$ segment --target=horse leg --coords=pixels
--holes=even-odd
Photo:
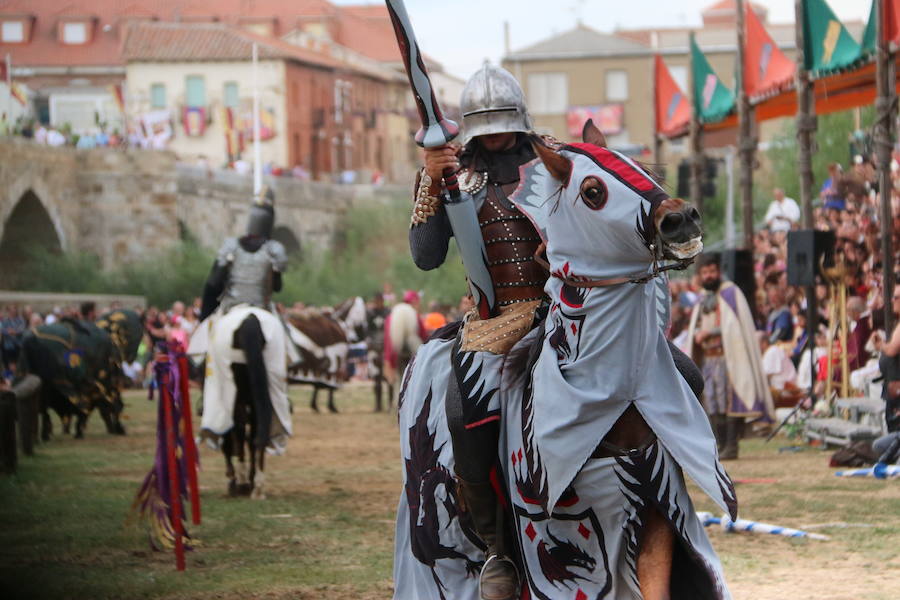
[[[671,572],[674,549],[674,534],[666,518],[655,507],[651,506],[644,510],[642,517],[644,525],[641,535],[637,565],[638,581],[644,600],[669,600]],[[632,404],[624,412],[607,434],[598,450],[602,456],[612,456],[631,449],[639,448],[654,440],[654,434],[636,408]]]
[[[266,479],[264,470],[265,462],[265,447],[258,448],[254,448],[254,458],[255,478],[253,491],[250,498],[262,500],[266,498],[265,487]]]
[[[235,471],[235,485],[236,495],[250,495],[251,489],[248,465],[246,459],[245,449],[246,443],[246,430],[243,421],[239,426],[236,421],[234,430],[235,434],[234,447],[238,460]]]
[[[317,413],[320,412],[317,403],[317,396],[319,389],[318,385],[314,384],[313,387],[313,391],[311,400],[310,405],[311,410]]]
[[[52,423],[50,415],[51,397],[51,391],[46,386],[42,386],[40,398],[40,406],[39,408],[41,424],[41,433],[40,437],[43,442],[49,441],[52,434]]]
[[[375,405],[374,412],[381,412],[383,408],[383,386],[381,374],[378,371],[373,379],[373,389],[375,400]]]
[[[674,532],[665,517],[654,507],[648,507],[643,514],[644,527],[642,533],[640,543],[640,552],[637,558],[637,572],[640,589],[644,600],[671,600],[670,585],[673,558],[674,542]]]
[[[247,381],[247,374],[245,365],[231,365],[237,389],[233,417],[234,423],[232,431],[233,439],[233,445],[232,449],[238,460],[235,470],[235,485],[236,495],[249,495],[251,491],[250,475],[246,459],[245,448],[248,442],[247,437],[248,420],[247,397],[247,392],[249,385]]]
[[[265,341],[260,323],[252,314],[243,321],[236,334],[240,347],[244,352],[246,363],[246,381],[248,393],[245,397],[249,434],[246,442],[250,451],[251,465],[250,485],[253,490],[256,475],[260,477],[260,485],[264,477],[261,471],[262,462],[258,459],[264,452],[269,443],[272,420],[274,416],[269,391],[269,382],[263,352]],[[265,493],[261,490],[252,497],[263,498]],[[258,464],[261,472],[256,473]]]
[[[233,430],[225,435],[223,439],[222,449],[226,465],[226,477],[228,481],[227,490],[228,494],[233,497],[237,495],[236,476],[235,468],[232,459],[234,452],[235,438],[236,434]]]
[[[336,407],[334,403],[334,388],[329,388],[328,393],[328,410],[332,413],[337,413],[339,412]]]
[[[119,419],[119,415],[115,403],[100,402],[98,409],[105,424],[108,433],[112,435],[125,435],[125,431]]]
[[[74,439],[84,439],[84,432],[86,428],[87,421],[90,413],[83,411],[79,410],[75,418],[75,428]]]

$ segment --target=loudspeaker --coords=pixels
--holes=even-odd
[[[756,284],[754,269],[753,255],[750,250],[742,249],[730,249],[722,251],[720,259],[720,269],[723,277],[735,283],[743,293],[754,315],[756,315],[756,304],[755,300]]]
[[[815,285],[816,276],[819,272],[819,265],[832,266],[834,262],[835,235],[833,231],[805,230],[788,232],[788,240],[787,272],[789,285],[802,286],[810,286]]]
[[[690,163],[686,160],[682,160],[679,164],[678,168],[677,197],[685,199],[690,196],[690,179],[691,175],[690,170]]]

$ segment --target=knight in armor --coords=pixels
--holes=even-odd
[[[239,238],[227,238],[219,251],[204,288],[200,320],[204,320],[219,307],[223,313],[240,304],[246,304],[271,311],[271,298],[273,293],[282,290],[282,275],[287,265],[287,256],[283,244],[271,238],[274,221],[274,193],[267,186],[257,197],[251,207],[246,234]]]
[[[409,236],[412,256],[417,266],[426,271],[440,266],[445,259],[452,231],[443,203],[442,173],[447,169],[459,170],[460,187],[474,198],[499,314],[483,321],[473,311],[467,317],[453,353],[455,381],[451,381],[446,402],[447,419],[452,439],[460,504],[465,506],[478,533],[487,546],[480,582],[481,595],[484,600],[505,600],[519,597],[519,582],[515,565],[504,551],[502,516],[489,475],[496,461],[499,434],[499,408],[490,406],[485,396],[468,390],[466,382],[471,353],[490,354],[479,363],[498,372],[485,378],[499,385],[499,368],[504,354],[532,328],[536,312],[544,296],[543,288],[549,274],[533,258],[542,240],[529,220],[507,199],[518,184],[520,166],[536,158],[529,137],[532,127],[520,85],[507,70],[486,64],[466,82],[461,99],[464,133],[463,148],[448,145],[424,150],[425,164],[416,181],[415,204]]]

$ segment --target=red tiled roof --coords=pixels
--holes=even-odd
[[[260,59],[279,59],[292,60],[314,65],[335,67],[340,64],[330,57],[275,39],[257,35],[229,25],[217,23],[178,23],[148,22],[128,25],[122,48],[123,61],[153,61],[168,62],[250,60],[253,42],[258,43]]]
[[[121,45],[124,24],[132,18],[154,19],[167,22],[187,21],[196,23],[197,18],[215,18],[221,23],[236,24],[246,17],[274,18],[276,23],[275,36],[283,36],[295,28],[299,19],[324,18],[336,21],[336,42],[378,61],[397,61],[399,57],[389,20],[377,17],[378,7],[351,7],[348,11],[325,0],[179,0],[74,0],[68,3],[57,0],[0,0],[0,16],[26,14],[35,17],[31,38],[27,44],[0,44],[0,54],[10,53],[14,64],[24,66],[122,66]],[[57,25],[61,15],[97,17],[92,40],[86,45],[61,45],[57,38]]]
[[[377,61],[390,62],[397,62],[402,60],[399,51],[393,27],[389,19],[377,19],[355,15],[351,11],[340,15],[339,20],[339,30],[337,42]]]

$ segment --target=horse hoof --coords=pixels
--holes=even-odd
[[[337,413],[339,412],[335,406],[330,404],[329,404],[328,408],[329,412],[333,413]]]
[[[320,411],[317,405],[313,404],[312,403],[310,407],[313,412],[317,413],[321,412]]]
[[[84,437],[84,432],[82,431],[77,431],[74,435],[74,439],[83,439]]]
[[[121,424],[118,424],[115,428],[113,432],[114,435],[119,435],[123,436],[127,435],[126,430]]]
[[[246,484],[236,484],[236,494],[234,495],[241,496],[250,496],[252,492],[252,485],[248,483]]]
[[[262,488],[255,487],[250,495],[251,499],[256,500],[266,500],[266,495]]]

